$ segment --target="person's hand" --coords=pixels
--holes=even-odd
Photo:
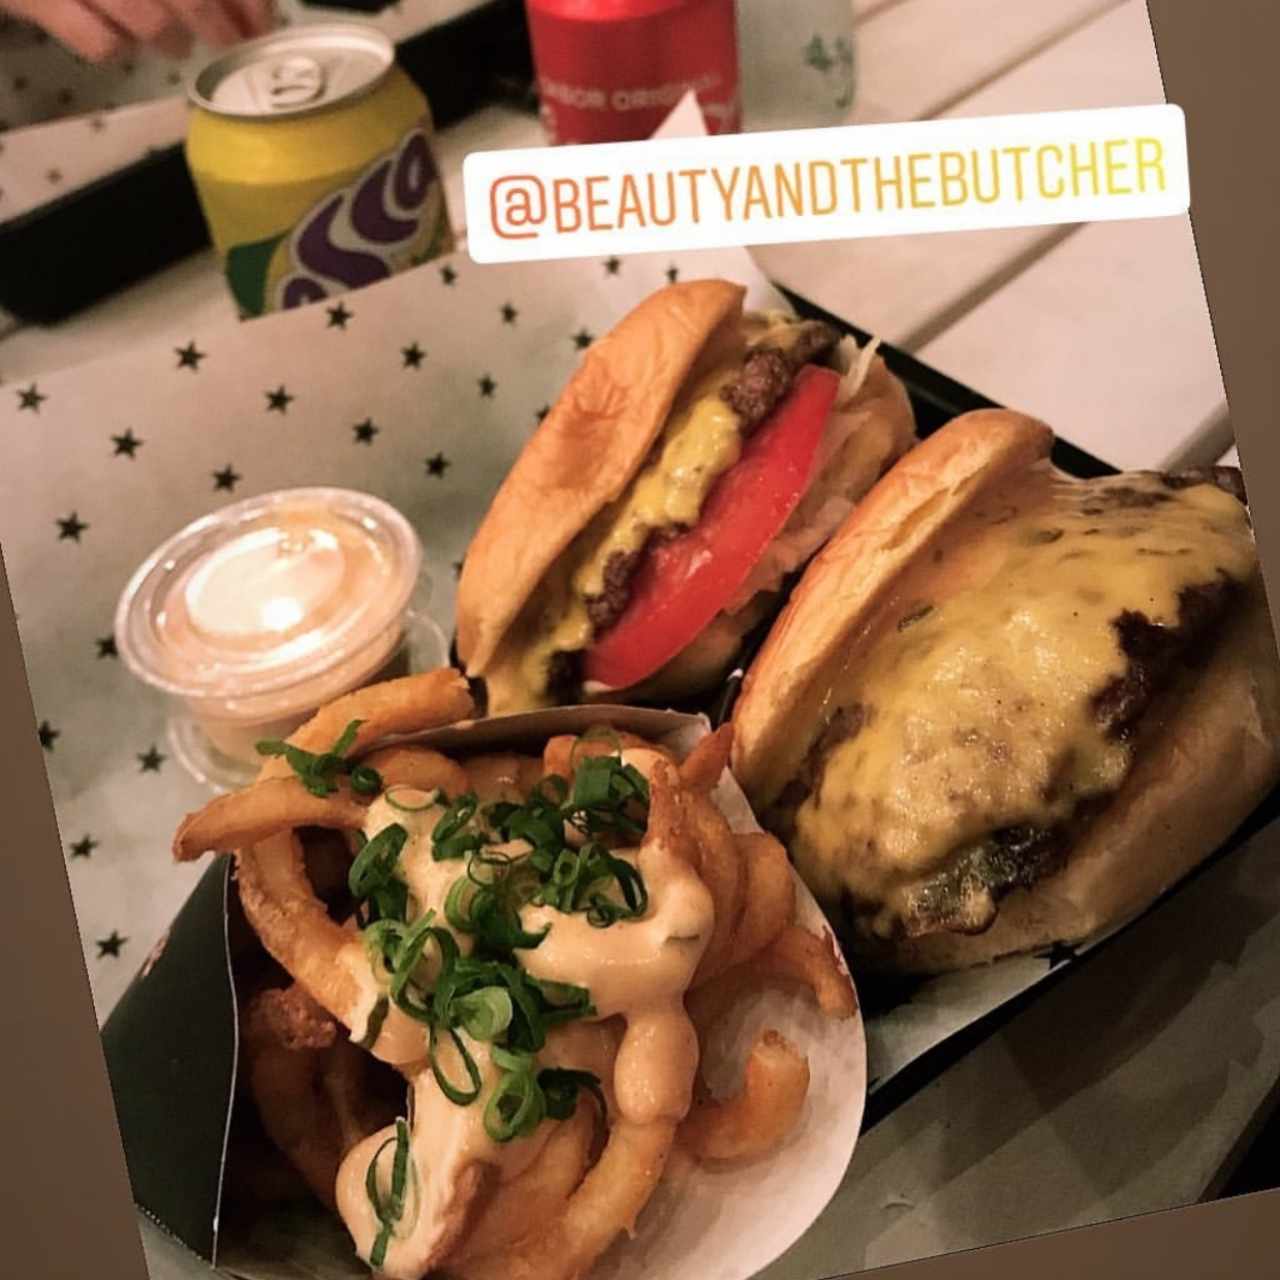
[[[96,63],[112,60],[134,46],[146,46],[172,58],[186,57],[195,38],[214,47],[223,47],[268,31],[273,25],[274,0],[0,0],[0,10],[41,28],[79,56]]]

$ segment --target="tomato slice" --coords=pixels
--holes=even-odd
[[[585,680],[618,690],[647,679],[696,639],[742,586],[809,486],[820,442],[837,393],[840,377],[830,369],[808,364],[799,371],[789,392],[748,440],[738,461],[716,482],[705,501],[697,525],[671,541],[652,547],[633,577],[628,605],[615,624],[597,638],[584,657]]]

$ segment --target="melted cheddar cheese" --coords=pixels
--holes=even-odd
[[[873,625],[874,637],[831,684],[824,718],[843,712],[845,732],[818,762],[814,785],[795,813],[794,856],[803,875],[828,900],[846,891],[861,910],[876,909],[880,931],[888,932],[906,916],[912,888],[994,832],[1016,827],[1048,830],[1070,819],[1082,801],[1115,793],[1131,767],[1132,742],[1109,728],[1097,698],[1130,670],[1118,623],[1135,615],[1158,627],[1178,627],[1183,591],[1247,580],[1257,564],[1246,513],[1236,498],[1208,484],[1179,489],[1148,473],[1079,483],[1046,471],[980,504],[904,580]]]

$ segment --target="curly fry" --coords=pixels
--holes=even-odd
[[[470,782],[470,789],[475,791],[481,803],[490,804],[502,801],[521,802],[543,776],[542,761],[537,757],[508,753],[476,756],[467,760],[465,766]]]
[[[385,787],[406,786],[429,792],[439,788],[451,799],[471,789],[470,773],[461,766],[439,753],[425,748],[406,745],[393,745],[373,751],[363,758],[361,763],[375,769],[381,777]]]
[[[344,830],[357,829],[364,823],[366,806],[343,786],[326,797],[312,794],[296,778],[274,778],[253,784],[240,791],[220,795],[202,809],[185,817],[173,839],[173,854],[177,861],[192,861],[211,851],[226,851],[250,845],[296,827],[309,826]]]
[[[569,734],[556,736],[548,740],[543,755],[543,771],[549,775],[554,774],[567,778],[572,776],[574,763],[585,757],[615,754],[619,747],[623,750],[638,749],[659,754],[674,765],[678,763],[669,751],[628,732],[611,730],[612,738],[596,738]]]
[[[831,937],[821,938],[797,925],[792,925],[779,934],[751,963],[757,974],[801,983],[812,990],[823,1013],[830,1018],[850,1018],[857,1012],[857,1000],[853,986],[836,959],[835,944]]]
[[[581,1182],[586,1171],[595,1129],[595,1118],[590,1101],[581,1102],[571,1117],[556,1126],[533,1165],[511,1181],[498,1186],[475,1218],[464,1239],[445,1263],[448,1268],[501,1251],[528,1235],[562,1211],[568,1199]]]
[[[255,1042],[266,1043],[273,1042],[288,1050],[322,1049],[332,1046],[337,1037],[337,1028],[333,1019],[296,983],[286,988],[269,988],[259,993],[246,1008],[245,1021],[246,1035]]]
[[[801,1116],[811,1077],[806,1057],[775,1030],[764,1030],[757,1039],[747,1061],[743,1085],[738,1093],[724,1100],[707,1099],[698,1101],[678,1131],[678,1142],[700,1161],[736,1161],[761,1157],[775,1150],[793,1130]]]
[[[785,848],[774,838],[762,832],[735,836],[743,860],[747,881],[742,912],[733,941],[729,964],[735,967],[769,944],[795,916],[795,882]]]
[[[265,1132],[295,1167],[315,1195],[330,1208],[335,1208],[335,1185],[339,1166],[347,1150],[388,1122],[387,1108],[367,1096],[367,1058],[296,988],[263,991],[247,1008],[242,1026],[249,1087]]]
[[[473,715],[475,707],[464,675],[450,667],[362,687],[321,708],[287,740],[290,744],[314,753],[328,750],[353,719],[362,721],[349,754],[358,757],[376,743],[388,737],[420,732],[461,721]],[[291,767],[281,756],[267,759],[260,773],[260,778],[288,776]]]
[[[705,794],[711,792],[715,788],[728,765],[733,739],[732,725],[727,723],[717,730],[701,739],[680,766],[680,777],[682,785],[690,790]]]
[[[693,980],[695,987],[716,976],[729,966],[747,887],[744,862],[732,832],[720,811],[703,795],[686,790],[681,797],[686,819],[697,853],[697,870],[713,899],[715,910],[714,930]]]
[[[238,851],[236,862],[237,887],[246,918],[273,959],[285,969],[322,1008],[350,1028],[355,1016],[361,994],[354,976],[342,959],[352,948],[352,933],[331,919],[308,880],[302,845],[295,832],[285,832]]]
[[[666,1122],[640,1124],[622,1120],[613,1126],[601,1157],[568,1201],[563,1213],[540,1232],[522,1240],[502,1252],[478,1258],[449,1271],[460,1280],[579,1280],[621,1232],[633,1233],[634,1224],[660,1180],[674,1140],[675,1126]]]

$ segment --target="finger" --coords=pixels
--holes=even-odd
[[[273,0],[228,0],[228,5],[244,37],[248,38],[265,34],[274,29],[277,24],[276,6]]]
[[[128,38],[123,32],[79,0],[42,0],[42,2],[25,4],[19,11],[20,15],[38,24],[55,39],[75,53],[93,63],[102,63],[120,56],[128,45]]]
[[[190,47],[190,36],[160,0],[89,0],[93,8],[104,18],[139,43],[175,57],[185,56]]]
[[[172,15],[199,40],[215,48],[225,47],[239,42],[242,38],[238,25],[232,18],[229,6],[224,0],[163,0]]]

